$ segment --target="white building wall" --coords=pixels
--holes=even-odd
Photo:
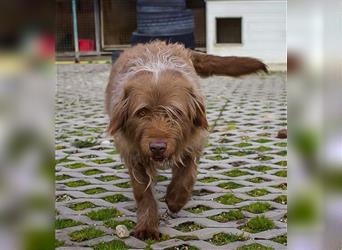
[[[207,52],[210,54],[225,56],[229,55],[257,57],[267,63],[286,63],[286,1],[278,0],[260,0],[256,1],[250,0],[206,0]],[[216,18],[222,17],[242,17],[242,44],[216,44]]]

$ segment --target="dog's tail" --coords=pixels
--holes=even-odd
[[[235,76],[233,77],[254,73],[260,71],[268,72],[267,67],[264,63],[257,59],[248,57],[243,57],[227,56],[223,57],[210,55],[193,51],[192,50],[191,58],[195,69],[198,74],[203,77],[207,77],[213,75],[218,75]]]

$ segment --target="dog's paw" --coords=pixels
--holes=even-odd
[[[154,240],[159,240],[161,235],[159,231],[155,229],[145,228],[143,229],[135,229],[132,233],[133,236],[141,240],[151,239]]]

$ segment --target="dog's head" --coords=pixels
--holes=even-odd
[[[113,135],[119,131],[133,143],[136,143],[136,146],[142,155],[157,162],[162,162],[173,157],[177,157],[180,151],[184,149],[187,140],[191,140],[191,134],[195,133],[198,128],[207,130],[208,126],[205,109],[204,99],[192,82],[177,71],[167,70],[159,74],[158,78],[151,72],[142,72],[138,73],[125,84],[124,90],[120,100],[115,103],[111,111],[111,119],[109,129],[109,133]]]

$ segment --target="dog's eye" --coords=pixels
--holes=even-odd
[[[146,115],[146,111],[147,110],[144,109],[140,110],[137,114],[137,116],[141,118],[145,116]]]

